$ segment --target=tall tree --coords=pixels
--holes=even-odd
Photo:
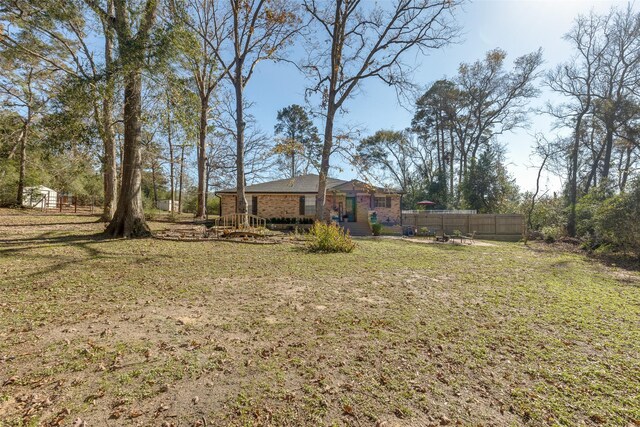
[[[598,36],[603,24],[602,19],[593,13],[588,16],[581,16],[576,19],[572,29],[563,37],[570,42],[576,52],[574,58],[550,71],[547,76],[547,84],[554,91],[564,96],[568,101],[556,106],[549,106],[549,111],[551,115],[558,119],[561,125],[567,125],[573,127],[573,132],[571,145],[568,149],[569,154],[568,177],[568,195],[569,213],[567,223],[567,233],[571,236],[576,236],[576,206],[578,198],[578,173],[580,152],[585,131],[583,124],[592,107],[596,80],[602,66],[602,56],[606,46]]]
[[[398,187],[407,193],[413,193],[412,188],[415,178],[414,160],[416,149],[412,146],[410,136],[406,132],[387,130],[379,130],[375,134],[360,141],[356,148],[356,162],[361,171],[373,180],[380,182],[390,182],[394,187]]]
[[[225,15],[219,1],[213,0],[171,0],[171,9],[174,20],[185,27],[186,31],[181,43],[182,61],[191,74],[194,82],[195,91],[199,99],[199,108],[198,144],[197,148],[198,182],[196,217],[201,219],[205,217],[206,211],[206,182],[207,144],[212,96],[224,77],[227,70],[219,68],[215,52],[221,49],[229,36],[228,23],[229,15]]]
[[[503,155],[499,148],[491,147],[482,150],[478,157],[472,157],[470,164],[469,171],[461,185],[461,191],[466,209],[474,209],[482,213],[499,213],[503,211],[503,207],[510,202],[516,202],[518,195],[518,191],[512,179],[507,172],[502,159]]]
[[[137,8],[135,2],[123,0],[113,0],[113,13],[99,4],[98,0],[83,0],[114,32],[118,46],[118,61],[121,68],[124,88],[124,138],[120,195],[114,216],[105,232],[114,237],[128,237],[147,236],[150,232],[144,216],[141,193],[141,115],[142,71],[145,66],[150,42],[151,33],[155,25],[158,0],[146,0],[141,8]]]
[[[345,101],[356,93],[366,79],[378,79],[402,91],[410,87],[409,66],[403,61],[408,53],[416,50],[423,54],[432,49],[437,49],[450,43],[456,35],[456,29],[452,26],[449,11],[459,2],[450,0],[397,0],[383,5],[373,4],[359,0],[304,0],[304,6],[316,29],[309,38],[308,46],[311,53],[308,63],[303,66],[314,83],[310,90],[322,94],[325,122],[318,192],[316,200],[316,216],[322,220],[325,215],[326,186],[330,165],[330,158],[334,141],[334,125],[336,113],[343,108]]]
[[[630,110],[624,108],[640,83],[640,14],[634,11],[632,5],[628,4],[624,9],[613,8],[608,15],[601,17],[601,38],[603,46],[600,71],[597,79],[595,94],[596,99],[594,103],[596,117],[602,121],[605,129],[605,134],[602,163],[601,178],[607,186],[612,186],[609,180],[615,136],[625,117],[625,113]]]
[[[461,64],[455,79],[437,81],[416,101],[416,112],[412,121],[412,129],[417,132],[427,152],[432,151],[436,161],[437,193],[442,194],[449,204],[458,205],[462,202],[460,188],[469,170],[469,164],[481,151],[494,148],[496,136],[526,125],[528,121],[529,101],[540,93],[535,83],[542,60],[540,49],[515,59],[513,70],[508,70],[505,66],[506,53],[498,48],[488,52],[482,60]]]
[[[235,124],[237,208],[238,213],[247,213],[247,202],[245,194],[245,130],[246,126],[244,90],[253,75],[258,64],[266,60],[275,60],[293,40],[300,30],[300,23],[295,2],[288,0],[228,0],[228,9],[221,9],[215,22],[214,33],[219,34],[229,34],[229,37],[212,51],[220,67],[232,85],[235,102],[234,120]]]
[[[288,172],[289,177],[293,178],[298,175],[308,173],[310,168],[317,168],[320,152],[320,140],[317,129],[302,106],[294,104],[279,110],[277,114],[277,121],[275,127],[275,134],[279,136],[278,141],[274,149],[275,153],[282,155],[287,159],[286,163],[289,163],[283,169]]]
[[[464,63],[460,65],[456,82],[465,100],[464,107],[454,120],[456,133],[461,154],[461,165],[462,177],[466,173],[468,160],[474,158],[481,147],[486,146],[493,136],[510,131],[527,123],[528,102],[539,94],[539,90],[534,83],[538,75],[542,60],[542,49],[538,50],[515,59],[513,70],[508,71],[503,68],[507,53],[500,49],[495,49],[488,52],[483,60],[468,64]]]
[[[438,80],[416,101],[416,110],[412,122],[412,129],[418,136],[420,142],[427,147],[435,147],[435,152],[437,167],[436,175],[440,178],[440,192],[445,203],[453,201],[453,194],[456,188],[454,184],[455,178],[455,161],[457,153],[456,148],[457,144],[454,138],[455,119],[459,116],[459,111],[464,105],[464,95],[452,80]]]
[[[52,69],[59,71],[67,76],[66,81],[75,85],[79,83],[87,90],[92,108],[91,112],[103,144],[102,164],[104,177],[104,199],[103,220],[110,221],[115,211],[117,197],[116,186],[116,151],[113,126],[113,115],[115,84],[115,78],[113,60],[113,31],[100,15],[98,25],[93,25],[85,14],[77,1],[60,2],[56,1],[2,0],[2,19],[10,23],[10,28],[15,28],[31,33],[38,43],[21,43],[9,29],[0,39],[0,45],[17,49],[23,53],[45,63]],[[87,43],[86,40],[91,37],[104,38],[103,50],[98,49],[99,44]],[[106,10],[113,14],[113,0],[107,0]],[[43,45],[47,47],[46,55],[40,49]],[[98,62],[98,57],[103,58],[103,63]],[[103,31],[93,30],[100,27]]]
[[[17,206],[23,206],[28,151],[35,122],[42,116],[51,96],[55,70],[47,66],[45,62],[34,56],[26,56],[16,47],[25,44],[29,44],[42,55],[46,55],[48,48],[37,41],[30,32],[21,31],[15,38],[15,45],[11,46],[4,45],[0,53],[0,67],[3,71],[0,77],[0,106],[14,112],[16,117],[20,119],[20,131],[17,137],[17,143],[12,152],[17,152],[19,163],[18,182],[15,200]]]

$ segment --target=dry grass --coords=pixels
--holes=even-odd
[[[631,426],[640,424],[640,275],[594,263],[579,255],[501,242],[492,247],[427,245],[391,240],[361,240],[352,254],[310,254],[293,245],[257,246],[218,242],[180,242],[157,240],[106,240],[95,234],[103,228],[94,217],[26,214],[0,210],[0,425],[71,425],[77,418],[89,425],[444,425],[596,425]],[[151,223],[156,230],[167,224]]]

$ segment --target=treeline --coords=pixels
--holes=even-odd
[[[459,2],[447,0],[404,0],[377,5],[362,1],[293,0],[4,0],[0,2],[3,120],[13,125],[4,129],[1,149],[6,158],[2,179],[15,189],[15,204],[21,204],[24,185],[33,181],[31,174],[41,147],[46,156],[57,155],[50,132],[69,145],[63,151],[83,151],[103,177],[104,219],[110,221],[107,232],[114,236],[141,236],[149,233],[144,217],[143,193],[150,174],[154,199],[164,186],[171,199],[185,186],[189,150],[193,150],[196,217],[204,217],[209,186],[236,185],[239,212],[247,212],[246,183],[269,175],[278,166],[294,174],[314,167],[320,175],[317,212],[322,214],[331,156],[339,149],[340,129],[334,120],[367,80],[380,79],[402,90],[413,85],[404,60],[407,55],[444,47],[458,35],[452,12]],[[294,62],[307,78],[306,94],[315,116],[322,118],[321,133],[306,123],[298,108],[283,109],[277,144],[259,130],[249,112],[251,101],[244,95],[258,69],[267,61]],[[59,114],[66,126],[53,128],[45,123],[49,116]],[[294,43],[302,46],[294,61],[288,56]],[[296,116],[296,122],[287,124],[288,116]]]
[[[640,179],[639,175],[640,139],[640,101],[638,89],[640,81],[640,15],[630,4],[624,8],[613,8],[606,14],[591,13],[577,18],[564,39],[573,47],[573,56],[545,74],[545,83],[562,101],[548,104],[546,112],[555,118],[556,138],[538,137],[535,154],[541,161],[540,166],[561,176],[565,184],[561,198],[544,195],[537,201],[539,190],[529,196],[529,206],[526,210],[530,227],[543,230],[546,238],[552,240],[560,236],[580,237],[592,250],[612,247],[640,253],[640,223],[637,219],[640,212]]]
[[[385,179],[391,185],[406,192],[404,199],[406,207],[414,206],[417,201],[427,199],[436,202],[438,207],[444,209],[462,208],[495,213],[512,211],[519,198],[518,190],[504,165],[504,149],[497,140],[497,136],[526,125],[529,111],[528,101],[538,95],[537,80],[541,72],[542,54],[539,50],[515,59],[513,69],[508,70],[505,65],[506,53],[497,49],[487,53],[484,59],[470,64],[464,63],[460,65],[458,74],[454,78],[437,81],[417,100],[411,127],[404,131],[379,131],[359,143],[356,148],[355,160],[369,176]]]
[[[516,58],[510,71],[505,66],[505,52],[497,49],[488,53],[483,60],[460,65],[457,75],[436,82],[417,100],[412,124],[404,131],[381,130],[357,144],[355,159],[368,174],[404,190],[406,207],[413,206],[420,198],[435,201],[440,208],[476,209],[481,212],[520,212],[526,215],[529,230],[541,230],[550,241],[564,236],[580,237],[593,248],[610,245],[640,249],[637,215],[639,211],[640,101],[638,89],[640,81],[640,14],[630,5],[613,8],[606,14],[591,14],[577,17],[564,38],[572,47],[572,57],[549,70],[541,70],[542,58],[540,51]],[[547,114],[554,119],[553,137],[537,135],[531,161],[539,168],[535,191],[523,193],[518,190],[504,163],[505,150],[497,137],[529,123],[529,114]],[[561,192],[542,192],[541,176],[543,172],[561,177],[564,184]],[[540,96],[540,87],[547,87],[554,95],[543,110],[532,111],[528,102]]]
[[[638,171],[638,108],[639,16],[632,6],[577,18],[565,37],[573,48],[573,56],[550,70],[544,70],[541,49],[509,61],[505,51],[496,48],[475,61],[462,63],[455,75],[437,81],[416,97],[414,116],[405,131],[380,130],[362,139],[353,136],[346,117],[350,101],[361,93],[366,80],[379,80],[410,97],[415,88],[409,59],[459,39],[454,13],[459,3],[447,0],[400,0],[378,4],[360,1],[326,0],[69,0],[0,0],[0,197],[2,203],[21,204],[24,186],[46,183],[73,194],[101,194],[109,233],[116,236],[147,235],[143,209],[162,199],[176,200],[198,217],[205,216],[210,191],[225,186],[237,186],[238,211],[246,212],[245,185],[263,179],[318,172],[320,180],[316,212],[324,212],[326,178],[337,154],[349,159],[365,180],[404,190],[406,208],[423,199],[433,200],[442,208],[464,208],[487,212],[524,212],[531,229],[552,228],[555,234],[602,236],[608,234],[593,223],[585,225],[584,205],[611,206],[613,200],[627,200]],[[539,135],[532,159],[542,170],[561,176],[565,185],[556,195],[538,191],[522,194],[507,171],[502,138],[511,131],[528,125],[531,114],[550,114],[555,120],[554,137]],[[306,104],[281,108],[274,132],[263,132],[250,113],[251,101],[245,93],[258,69],[268,60],[296,66],[305,76]],[[556,94],[543,111],[532,111],[531,104],[544,86]]]

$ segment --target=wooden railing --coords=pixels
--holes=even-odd
[[[213,227],[216,228],[243,229],[247,229],[266,228],[266,219],[254,215],[237,213],[233,214],[224,215],[214,219]]]

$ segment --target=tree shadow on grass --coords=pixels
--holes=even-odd
[[[32,224],[0,224],[0,228],[11,228],[44,227],[62,225],[91,225],[95,224],[104,223],[101,221],[80,221],[76,222],[52,222]]]
[[[123,239],[115,239],[108,236],[103,233],[71,235],[57,235],[53,232],[46,232],[37,236],[22,238],[4,239],[0,240],[0,257],[12,257],[22,259],[50,261],[54,258],[58,261],[34,272],[26,272],[14,275],[13,279],[25,279],[59,271],[70,265],[81,265],[88,261],[98,258],[105,259],[110,259],[116,262],[124,257],[130,259],[136,255],[108,252],[95,246],[121,241]],[[50,254],[42,253],[33,253],[33,251],[54,247],[66,247],[64,246],[81,250],[84,254],[73,253],[69,255],[56,255],[55,258]],[[139,262],[143,264],[161,259],[171,258],[170,255],[142,256]]]

